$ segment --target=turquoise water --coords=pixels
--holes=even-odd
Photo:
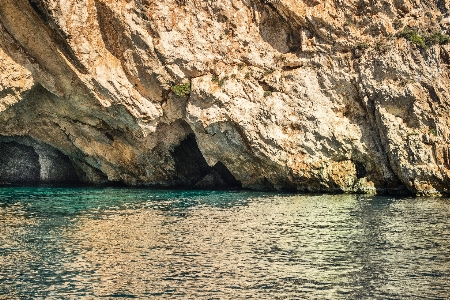
[[[0,299],[250,299],[450,299],[450,200],[443,198],[401,198],[349,195],[298,195],[248,192],[171,191],[117,188],[1,188],[0,193]]]

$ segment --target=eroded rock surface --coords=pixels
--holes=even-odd
[[[26,136],[55,148],[68,157],[77,170],[83,170],[83,180],[93,183],[106,181],[148,186],[196,185],[200,187],[222,185],[227,176],[207,169],[222,165],[245,188],[339,192],[409,191],[421,194],[449,193],[450,189],[449,73],[450,55],[445,39],[450,23],[448,1],[287,0],[265,1],[254,0],[178,1],[118,0],[1,0],[0,8],[0,135],[14,137]],[[196,159],[196,169],[180,161],[179,146],[193,137],[207,166]],[[416,36],[404,33],[411,29]]]

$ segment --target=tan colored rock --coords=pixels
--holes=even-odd
[[[426,194],[448,193],[450,189],[449,74],[450,57],[448,45],[431,45],[425,50],[404,38],[394,35],[408,25],[417,27],[418,34],[424,35],[448,30],[445,16],[449,8],[440,1],[330,1],[293,0],[259,1],[224,0],[204,1],[14,0],[3,0],[0,5],[0,136],[27,136],[56,148],[69,157],[87,182],[118,181],[133,185],[167,185],[182,184],[176,149],[192,133],[204,158],[211,167],[220,161],[246,187],[258,189],[286,189],[303,191],[400,192],[405,187],[413,193]],[[189,83],[190,93],[179,92],[177,88]],[[222,182],[215,173],[215,179],[201,182]],[[208,176],[199,171],[196,176]]]

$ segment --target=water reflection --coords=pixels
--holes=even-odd
[[[305,196],[236,192],[215,192],[157,191],[122,189],[53,189],[11,190],[0,190],[0,294],[10,299],[33,298],[132,298],[281,299],[301,298],[318,299],[409,299],[425,298],[445,299],[449,293],[450,266],[449,249],[450,225],[448,219],[450,215],[449,202],[445,199],[401,199],[348,195],[327,195]]]

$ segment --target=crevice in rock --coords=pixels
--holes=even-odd
[[[390,155],[387,153],[388,145],[383,134],[381,121],[377,115],[375,104],[375,99],[366,94],[365,89],[366,89],[365,84],[362,78],[362,72],[358,65],[355,68],[359,77],[355,81],[351,80],[357,94],[355,100],[357,100],[364,108],[367,114],[368,123],[370,130],[373,134],[372,136],[376,148],[376,152],[380,154],[380,158],[384,160],[386,169],[381,168],[379,171],[380,178],[383,178],[384,183],[376,185],[377,193],[388,193],[397,191],[402,194],[406,189],[404,185],[392,164]],[[358,165],[356,165],[357,173],[362,170],[358,170]],[[367,101],[363,100],[365,96],[369,99]],[[365,177],[371,175],[368,171]],[[378,179],[377,177],[372,179]]]
[[[275,92],[276,90],[271,86],[264,81],[260,80],[262,81],[258,81],[259,85],[261,86],[264,91],[266,91]]]
[[[283,66],[282,69],[284,71],[291,71],[296,70],[302,68],[302,66]]]
[[[72,158],[72,162],[78,176],[81,182],[85,183],[92,184],[99,186],[114,186],[114,182],[108,180],[108,178],[98,167],[91,164],[89,162],[82,159]],[[125,184],[122,183],[121,186]]]
[[[209,166],[203,156],[199,148],[195,139],[195,135],[191,134],[176,147],[173,152],[173,156],[175,163],[175,168],[177,179],[180,185],[187,186],[193,186],[197,182],[203,177],[209,173]]]
[[[78,71],[84,74],[88,73],[87,68],[83,64],[77,57],[75,53],[67,41],[67,35],[48,13],[45,2],[38,0],[28,0],[30,5],[33,10],[49,31],[49,34],[54,40],[64,54],[67,59],[76,67]]]
[[[431,85],[428,84],[424,82],[421,82],[421,85],[427,90],[432,101],[436,103],[441,103],[440,98],[436,92],[435,88]]]
[[[176,177],[175,182],[176,186],[187,188],[202,189],[229,189],[242,187],[241,183],[236,179],[223,163],[219,161],[212,167],[209,166],[201,152],[196,141],[194,134],[190,134],[173,151],[172,154],[175,164]]]
[[[0,185],[10,184],[19,185],[37,185],[41,184],[64,185],[79,184],[80,180],[70,159],[60,151],[48,145],[36,141],[28,137],[6,137],[0,136]]]
[[[123,26],[121,21],[117,18],[112,10],[104,3],[100,1],[96,0],[94,1],[97,12],[98,22],[101,29],[101,33],[103,41],[106,47],[114,56],[120,60],[123,58],[123,54],[127,49],[131,49],[133,46],[132,40],[127,36],[125,34],[126,30]]]
[[[255,3],[256,9],[260,11],[261,15],[261,18],[259,26],[260,30],[260,34],[264,41],[268,42],[273,48],[282,53],[297,53],[301,48],[301,37],[298,28],[294,28],[286,19],[270,1],[263,1]]]
[[[442,63],[446,65],[450,65],[450,56],[448,52],[446,51],[444,47],[441,47],[439,54],[440,54],[440,59],[442,62]]]
[[[443,15],[447,15],[448,11],[446,4],[446,1],[444,0],[438,0],[436,4],[437,4],[437,7]]]

